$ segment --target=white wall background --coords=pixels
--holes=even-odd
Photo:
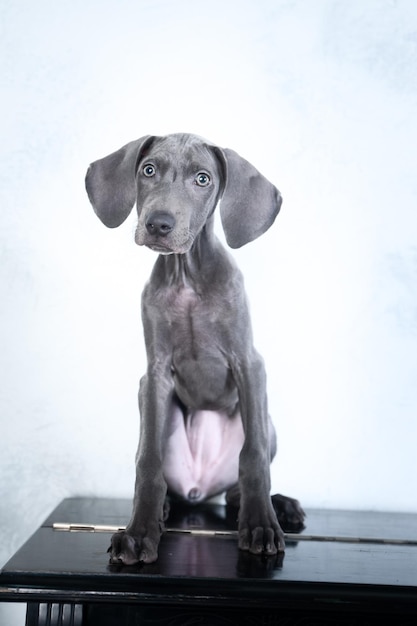
[[[273,488],[299,498],[304,506],[416,511],[417,377],[417,3],[413,0],[216,0],[207,3],[160,0],[4,0],[0,7],[3,29],[0,41],[4,90],[2,96],[0,272],[1,357],[0,564],[4,563],[65,496],[132,496],[138,423],[135,391],[145,366],[139,312],[140,293],[155,257],[133,243],[134,216],[117,231],[106,230],[94,215],[83,188],[86,165],[142,135],[182,131],[194,132],[241,153],[282,190],[285,205],[273,228],[263,237],[235,254],[246,276],[257,346],[267,362],[270,408],[279,433],[280,453],[272,468]],[[22,610],[3,605],[0,624],[23,623]]]

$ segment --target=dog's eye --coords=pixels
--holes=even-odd
[[[151,164],[147,164],[142,168],[143,173],[146,177],[150,177],[154,176],[156,171],[154,166]]]
[[[208,174],[204,172],[199,172],[201,173],[198,173],[195,179],[196,184],[199,186],[204,187],[208,185],[209,185],[210,181],[211,180],[209,175]]]

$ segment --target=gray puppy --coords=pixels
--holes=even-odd
[[[273,555],[285,549],[283,532],[278,520],[294,529],[303,527],[304,513],[297,500],[280,495],[270,496],[270,463],[276,451],[276,436],[267,408],[266,377],[262,359],[253,346],[251,325],[241,271],[213,233],[214,212],[219,201],[222,224],[229,247],[238,248],[262,235],[274,222],[282,202],[280,192],[249,163],[232,150],[220,148],[194,135],[175,134],[161,137],[146,136],[91,164],[86,177],[87,193],[96,213],[107,227],[117,227],[126,219],[136,202],[138,217],[135,240],[138,245],[144,245],[160,254],[142,296],[142,316],[148,363],[147,371],[141,380],[139,394],[140,438],[136,461],[136,482],[132,517],[126,530],[112,536],[111,561],[127,564],[156,561],[166,510],[164,506],[168,492],[195,504],[224,491],[228,504],[238,507],[239,548],[257,554]]]

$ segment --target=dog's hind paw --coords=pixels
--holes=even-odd
[[[159,539],[153,539],[147,536],[134,535],[127,531],[122,531],[114,534],[111,539],[111,544],[108,550],[110,554],[110,562],[114,564],[121,563],[125,565],[133,565],[140,562],[145,563],[152,563],[158,559],[158,551]]]
[[[271,495],[271,501],[279,522],[284,531],[289,532],[301,532],[305,527],[304,523],[306,515],[299,501],[293,498],[279,494]]]

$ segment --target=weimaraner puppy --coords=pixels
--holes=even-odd
[[[142,296],[142,317],[148,362],[147,371],[140,382],[139,399],[140,417],[140,438],[136,461],[136,479],[132,517],[125,531],[112,535],[110,561],[128,564],[155,562],[162,532],[167,494],[174,494],[194,504],[225,491],[227,503],[238,507],[238,548],[257,554],[273,555],[286,549],[280,522],[299,529],[303,527],[304,512],[297,500],[280,495],[270,496],[270,463],[276,451],[275,433],[267,408],[266,377],[262,359],[253,346],[251,326],[242,276],[235,263],[213,232],[214,212],[219,201],[222,223],[228,246],[238,248],[262,235],[274,222],[282,202],[280,192],[249,163],[232,150],[220,148],[192,134],[173,134],[165,136],[144,136],[90,165],[85,179],[88,196],[97,215],[107,227],[117,227],[126,219],[136,202],[138,219],[134,240],[160,254]]]

